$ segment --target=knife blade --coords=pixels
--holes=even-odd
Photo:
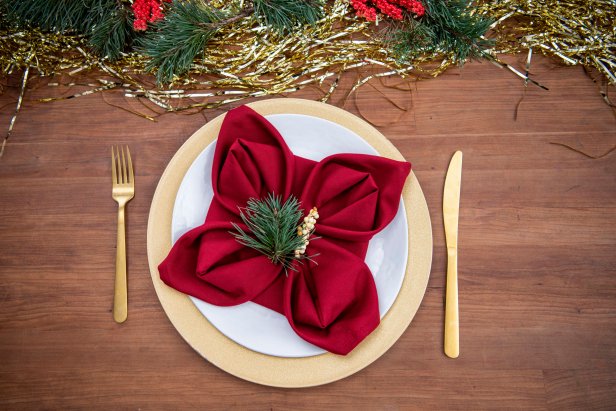
[[[459,328],[457,262],[458,228],[460,195],[461,183],[462,161],[463,156],[461,151],[456,151],[452,157],[450,162],[445,181],[443,199],[443,215],[447,249],[447,270],[445,316],[444,339],[444,351],[447,356],[451,358],[457,358],[459,355]]]

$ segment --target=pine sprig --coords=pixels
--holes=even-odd
[[[407,18],[404,23],[395,27],[387,33],[387,41],[398,60],[403,63],[409,63],[413,58],[426,53],[453,53],[455,61],[463,63],[469,58],[484,57],[484,49],[492,43],[482,38],[492,22],[488,19],[471,13],[472,8],[469,0],[422,0],[426,11],[425,15],[418,20]]]
[[[0,5],[6,20],[22,26],[26,25],[35,26],[43,30],[61,33],[76,33],[86,35],[92,47],[100,56],[112,59],[117,59],[122,51],[130,44],[135,34],[132,28],[132,12],[117,0],[24,0],[18,1],[0,0]]]
[[[2,0],[3,8],[5,8],[9,18],[23,23],[32,25],[48,31],[63,32],[74,30],[84,33],[92,28],[92,23],[89,19],[91,14],[92,6],[99,6],[102,1],[44,0],[28,0],[18,1]]]
[[[100,10],[99,17],[99,21],[92,30],[90,38],[90,42],[92,46],[99,55],[107,57],[114,60],[120,57],[121,52],[130,46],[135,35],[133,28],[133,15],[131,11],[123,7],[110,7],[111,5],[107,3],[106,8]]]
[[[188,71],[196,56],[205,52],[206,44],[216,33],[220,27],[219,23],[226,17],[226,13],[207,4],[196,1],[189,1],[185,2],[175,2],[164,19],[155,25],[141,40],[139,49],[151,58],[146,67],[148,71],[156,68],[156,76],[159,84],[171,82],[176,75],[180,75]]]
[[[165,19],[154,25],[153,30],[148,31],[141,41],[141,51],[152,58],[146,67],[149,70],[156,70],[156,76],[159,84],[172,82],[174,78],[187,72],[198,55],[205,52],[208,41],[222,28],[252,15],[258,20],[280,33],[288,32],[299,25],[316,23],[323,16],[323,0],[255,0],[240,10],[220,9],[199,0],[190,0],[183,2],[176,1],[169,9]]]
[[[298,235],[298,226],[302,220],[303,212],[300,208],[299,201],[292,195],[283,203],[281,197],[271,193],[263,199],[250,199],[245,208],[240,208],[240,216],[248,231],[243,230],[238,224],[232,223],[235,231],[230,232],[240,244],[247,246],[265,255],[275,264],[281,264],[286,271],[290,269],[296,271],[292,263],[296,260],[306,259],[311,260],[316,255],[308,256],[303,255],[299,258],[295,257],[295,251],[305,245],[303,237]]]
[[[313,25],[323,17],[323,7],[324,5],[322,0],[254,0],[254,11],[258,20],[280,33],[286,33],[300,25]]]

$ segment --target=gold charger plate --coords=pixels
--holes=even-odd
[[[306,387],[324,384],[344,378],[364,368],[385,353],[405,331],[418,309],[426,289],[430,272],[432,255],[432,237],[430,217],[425,199],[418,181],[412,171],[406,182],[402,194],[407,214],[410,246],[405,277],[396,300],[375,331],[347,356],[341,356],[329,353],[303,358],[287,358],[270,356],[247,349],[226,337],[210,324],[187,296],[165,285],[160,279],[157,267],[171,249],[171,225],[174,202],[181,182],[188,169],[203,149],[217,137],[224,118],[224,113],[203,126],[186,141],[170,161],[159,182],[152,201],[147,229],[147,246],[149,265],[153,283],[160,302],[170,321],[188,344],[207,360],[223,370],[242,379],[269,386],[286,387]],[[352,114],[327,104],[301,99],[270,99],[247,104],[261,115],[280,114],[302,114],[329,120],[349,129],[364,139],[383,156],[398,160],[405,160],[399,151],[375,128]]]

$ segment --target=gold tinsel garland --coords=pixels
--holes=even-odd
[[[195,60],[192,69],[166,89],[158,88],[145,73],[146,58],[136,53],[127,54],[117,61],[102,59],[92,53],[83,37],[42,32],[36,28],[17,32],[5,29],[0,32],[0,64],[4,75],[23,71],[22,87],[15,114],[11,120],[6,140],[10,134],[31,72],[44,77],[66,72],[70,75],[93,70],[103,73],[89,91],[63,98],[75,97],[103,90],[120,89],[127,98],[146,99],[160,108],[162,113],[213,108],[248,98],[289,93],[310,85],[322,87],[321,101],[327,101],[334,91],[343,72],[369,66],[372,73],[361,76],[351,89],[351,93],[373,78],[395,75],[403,77],[423,75],[437,76],[456,62],[449,53],[427,53],[415,59],[412,65],[401,65],[377,36],[373,25],[355,16],[345,0],[335,0],[326,6],[324,18],[315,25],[302,28],[285,37],[277,36],[249,16],[224,29],[210,42],[203,58]],[[558,58],[567,64],[580,64],[595,68],[604,74],[612,85],[616,85],[616,5],[612,0],[532,1],[505,0],[484,2],[475,11],[495,20],[490,34],[495,40],[495,48],[486,51],[486,56],[528,81],[528,66],[525,73],[498,61],[496,56],[501,53],[512,53],[535,50]],[[154,121],[155,115],[133,112]]]
[[[612,85],[616,85],[616,4],[613,0],[529,1],[505,1],[486,2],[478,8],[477,12],[485,14],[495,20],[493,36],[497,39],[497,53],[515,53],[525,50],[535,50],[547,55],[556,57],[564,63],[570,65],[582,64],[587,67],[593,67],[605,75]]]
[[[122,88],[126,97],[143,97],[167,111],[180,111],[192,109],[213,108],[247,98],[288,93],[312,84],[323,85],[328,79],[333,80],[344,71],[365,66],[380,66],[382,72],[359,79],[354,90],[374,76],[406,75],[419,67],[399,65],[380,40],[375,38],[369,23],[359,19],[349,12],[347,2],[336,0],[326,10],[325,17],[314,26],[306,26],[283,38],[257,23],[249,16],[233,25],[222,28],[214,40],[209,43],[204,57],[196,59],[190,71],[172,84],[169,89],[161,89],[143,79],[146,57],[135,53],[128,54],[113,62],[101,59],[89,51],[82,37],[43,33],[37,30],[17,33],[0,33],[0,48],[5,51],[0,57],[0,62],[6,74],[30,65],[43,75],[50,75],[62,72],[73,74],[96,68],[107,74],[107,79],[99,79],[102,87],[114,84],[116,88]],[[426,55],[416,60],[416,65],[436,59],[436,55]],[[450,63],[446,60],[430,74],[437,74],[446,69]],[[337,84],[334,80],[331,88],[324,92],[323,100],[327,99]],[[187,101],[195,98],[207,100],[197,103]]]

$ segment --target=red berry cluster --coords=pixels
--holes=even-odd
[[[164,16],[162,12],[162,1],[169,2],[172,0],[134,0],[132,7],[135,18],[133,26],[135,31],[146,30],[148,22],[154,22],[163,18]]]
[[[425,8],[421,2],[417,0],[350,0],[353,7],[356,11],[357,16],[366,18],[369,21],[375,21],[377,16],[377,8],[383,14],[397,20],[403,20],[403,9],[412,13],[419,17],[423,16],[425,12]]]
[[[398,0],[398,4],[402,7],[419,17],[423,16],[425,13],[425,9],[422,3],[416,0]]]

